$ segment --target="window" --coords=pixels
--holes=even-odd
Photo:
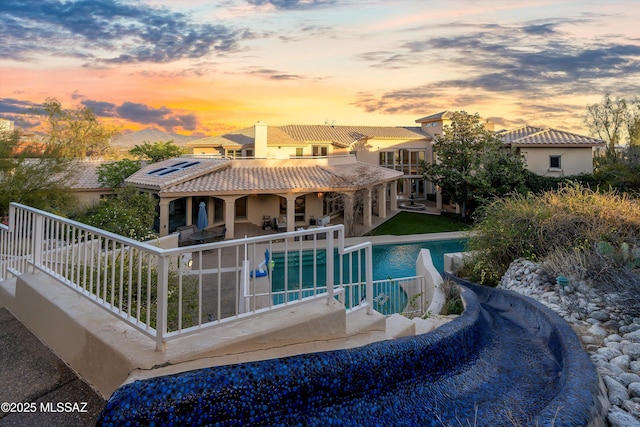
[[[241,157],[241,150],[226,150],[226,156],[230,158],[236,158]]]
[[[550,169],[561,169],[561,156],[559,155],[552,155],[549,157],[550,161],[549,165]]]
[[[253,151],[252,149],[248,149],[246,150],[245,151],[245,156],[248,157],[253,157]]]
[[[314,157],[323,156],[327,156],[328,154],[328,148],[329,147],[325,146],[314,145],[313,147],[312,145],[312,154]]]
[[[235,215],[236,219],[246,219],[247,217],[247,202],[248,198],[249,197],[245,196],[241,198],[240,198],[235,201]]]
[[[296,157],[302,157],[303,155],[303,148],[299,147],[297,147],[295,153]]]

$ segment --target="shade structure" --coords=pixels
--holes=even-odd
[[[208,220],[206,208],[206,204],[204,202],[200,202],[196,225],[197,229],[203,230],[208,227]]]

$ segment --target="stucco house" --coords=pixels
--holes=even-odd
[[[451,121],[454,112],[445,111],[415,120],[418,127],[308,125],[269,126],[259,121],[254,126],[216,136],[191,141],[186,145],[193,150],[193,156],[170,160],[150,165],[128,178],[127,182],[153,194],[159,199],[159,233],[165,235],[184,225],[195,224],[199,202],[206,202],[210,225],[225,224],[228,236],[233,236],[235,225],[243,223],[265,225],[267,221],[279,220],[277,226],[291,230],[312,224],[318,219],[344,215],[345,226],[357,221],[366,226],[371,225],[371,215],[385,217],[388,210],[397,210],[399,201],[411,198],[420,200],[434,194],[439,209],[443,207],[437,189],[422,177],[420,164],[435,161],[432,146],[434,140]],[[514,147],[524,156],[528,169],[540,175],[563,176],[592,172],[592,149],[605,143],[600,140],[557,130],[524,126],[513,130],[502,130],[495,133],[507,146]],[[357,204],[362,212],[357,219],[352,216]],[[486,121],[485,126],[493,131],[494,124]]]
[[[544,176],[570,176],[593,172],[593,151],[606,145],[605,141],[599,139],[551,128],[542,128],[525,125],[514,129],[496,130],[495,135],[508,147],[514,148],[524,157],[527,169],[534,173]],[[445,126],[450,125],[453,112],[445,111],[418,119],[415,121],[421,124],[421,131],[433,138],[442,133]],[[495,125],[487,120],[483,125],[489,130],[494,131]]]
[[[526,125],[512,130],[502,130],[495,133],[502,140],[505,145],[515,148],[524,158],[528,169],[538,175],[559,177],[583,174],[589,174],[593,172],[593,157],[594,149],[605,146],[605,142],[602,140],[572,133],[550,128],[540,128]]]
[[[418,125],[404,127],[374,126],[295,125],[271,126],[259,121],[253,126],[216,136],[190,141],[186,146],[194,151],[192,155],[148,165],[125,181],[159,198],[159,207],[157,227],[161,235],[169,234],[179,227],[196,223],[199,203],[205,202],[210,226],[226,225],[226,237],[233,237],[237,224],[250,224],[290,231],[311,225],[321,218],[326,221],[340,217],[349,229],[356,225],[370,226],[374,215],[384,218],[389,210],[394,211],[405,199],[423,200],[430,196],[436,198],[436,208],[442,208],[442,202],[436,187],[422,177],[420,164],[435,161],[432,147],[435,139],[451,121],[454,112],[445,111],[417,119]],[[592,172],[593,148],[605,145],[604,141],[560,130],[523,126],[512,130],[500,130],[495,133],[507,146],[516,148],[525,158],[527,167],[534,173],[547,176],[566,176]],[[96,200],[108,191],[99,187],[95,171],[99,162],[88,163],[73,189],[88,203]],[[486,121],[485,126],[492,130],[494,125]]]

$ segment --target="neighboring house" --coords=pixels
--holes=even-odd
[[[496,135],[508,146],[516,148],[524,158],[528,169],[538,175],[559,177],[583,174],[589,174],[593,172],[593,153],[596,148],[606,146],[603,140],[549,128],[541,128],[530,126],[523,126],[517,129],[497,131]]]
[[[99,166],[110,161],[100,160],[91,160],[87,159],[77,161],[77,165],[73,165],[76,172],[72,182],[69,183],[69,187],[74,194],[78,199],[80,205],[86,207],[97,203],[102,198],[108,195],[114,194],[113,190],[101,187],[98,178],[98,170]]]

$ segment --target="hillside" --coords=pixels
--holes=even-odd
[[[135,147],[137,145],[141,145],[146,142],[153,143],[163,141],[173,141],[177,146],[185,147],[187,142],[201,138],[203,136],[188,136],[172,133],[165,132],[154,128],[148,128],[143,130],[134,132],[123,133],[114,138],[110,145],[120,150],[128,150]]]

